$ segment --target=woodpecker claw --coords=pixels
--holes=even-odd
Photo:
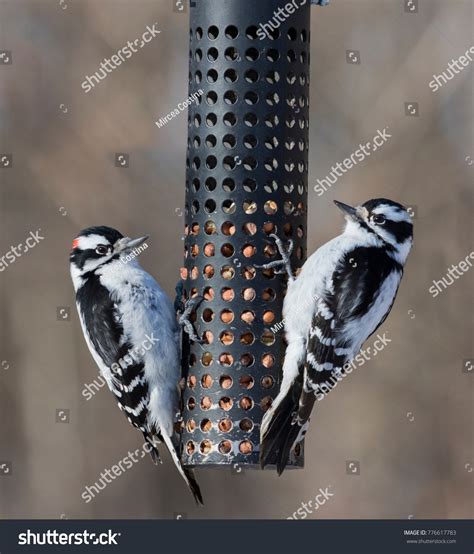
[[[204,299],[202,296],[198,296],[187,300],[184,306],[184,309],[178,320],[179,325],[181,326],[188,335],[190,340],[199,344],[203,344],[205,341],[198,336],[195,332],[194,328],[189,318],[194,309],[196,309]]]
[[[274,238],[278,251],[281,257],[281,260],[276,260],[260,266],[254,266],[261,269],[265,269],[282,268],[275,271],[275,274],[287,274],[290,281],[294,280],[290,259],[294,246],[294,242],[290,238],[286,249],[281,240],[278,236],[274,234],[270,234],[270,237]]]

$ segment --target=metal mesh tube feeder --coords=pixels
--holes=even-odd
[[[282,4],[280,0],[193,0],[190,11],[190,37],[189,94],[200,97],[189,107],[186,185],[185,267],[184,298],[200,295],[205,298],[196,310],[195,329],[205,344],[192,343],[185,350],[183,362],[187,377],[183,400],[182,460],[187,466],[201,467],[238,464],[245,467],[259,466],[259,436],[261,419],[278,392],[285,347],[282,308],[286,284],[286,276],[255,267],[279,259],[272,233],[284,240],[293,240],[292,267],[299,268],[306,259],[309,103],[310,3],[300,6],[284,21],[276,25],[275,12]],[[304,462],[301,444],[293,455],[288,467],[302,467]]]

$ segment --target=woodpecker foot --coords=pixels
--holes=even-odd
[[[293,240],[289,240],[287,248],[286,249],[284,245],[280,238],[276,234],[271,234],[270,237],[274,238],[278,251],[281,257],[281,260],[276,260],[260,266],[254,266],[261,269],[268,269],[281,268],[275,271],[276,274],[282,274],[287,273],[288,277],[290,281],[294,279],[290,259],[294,246]]]
[[[185,308],[182,299],[184,291],[184,284],[182,280],[177,283],[177,284],[175,288],[176,296],[175,294],[174,308],[176,313],[180,313],[184,311]]]
[[[195,332],[193,325],[190,320],[189,317],[193,311],[200,305],[204,298],[202,296],[198,296],[187,300],[184,306],[184,309],[178,320],[179,324],[184,330],[188,335],[190,340],[199,344],[203,344],[205,341],[198,336]]]

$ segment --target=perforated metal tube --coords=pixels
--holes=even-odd
[[[295,242],[291,265],[300,267],[306,258],[306,216],[307,192],[310,31],[310,4],[301,6],[280,23],[274,13],[282,4],[281,0],[191,0],[190,21],[190,57],[189,94],[201,96],[189,107],[189,132],[187,157],[185,265],[187,273],[184,292],[187,297],[202,295],[205,299],[197,310],[196,329],[207,340],[205,345],[192,344],[183,361],[188,373],[184,402],[183,463],[195,466],[222,464],[258,465],[259,431],[261,419],[278,391],[284,352],[284,335],[281,312],[286,279],[272,270],[263,271],[254,267],[278,259],[272,233]],[[302,466],[303,456],[301,448],[289,466]]]

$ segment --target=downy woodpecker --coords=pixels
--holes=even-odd
[[[280,240],[275,237],[282,260],[273,262],[265,267],[285,266],[289,276],[288,288],[284,301],[283,312],[287,344],[280,391],[262,420],[260,458],[262,467],[274,462],[280,475],[287,464],[290,453],[306,432],[313,407],[321,386],[332,388],[331,380],[344,376],[344,366],[356,356],[364,342],[384,321],[390,312],[403,274],[403,269],[413,242],[413,224],[407,209],[398,203],[385,199],[373,199],[355,208],[336,201],[336,205],[344,212],[347,223],[342,234],[325,244],[308,258],[297,278],[293,278],[289,261],[289,252],[285,251]]]
[[[149,237],[142,237],[134,240],[109,227],[99,226],[83,230],[73,242],[70,258],[70,270],[76,294],[76,303],[86,343],[107,384],[130,423],[142,432],[153,460],[156,464],[160,459],[156,445],[156,441],[165,443],[179,472],[187,483],[197,503],[202,504],[201,492],[192,471],[181,466],[178,450],[178,436],[174,426],[179,416],[180,404],[179,381],[181,377],[180,346],[181,331],[171,300],[152,277],[141,268],[134,253]]]

